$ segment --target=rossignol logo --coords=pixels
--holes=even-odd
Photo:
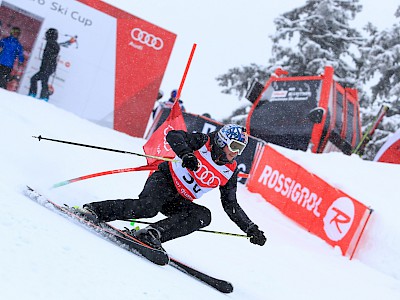
[[[353,222],[355,213],[355,209],[354,204],[352,200],[346,197],[341,197],[336,199],[328,209],[324,218],[323,219],[324,226],[324,230],[328,238],[333,241],[338,241],[342,239],[346,235],[350,229]]]
[[[277,170],[272,169],[272,166],[266,165],[261,175],[257,181],[262,184],[276,193],[278,193],[294,202],[308,211],[312,212],[316,217],[320,217],[320,213],[318,210],[319,206],[322,201],[322,197],[319,196],[308,188],[300,183],[282,173]]]
[[[163,44],[164,44],[162,39],[148,32],[143,30],[140,28],[136,28],[132,29],[130,34],[133,41],[130,42],[129,45],[140,50],[142,50],[144,45],[148,47],[152,48],[155,50],[160,50],[163,48]],[[143,45],[138,45],[134,43],[136,42],[141,44]]]

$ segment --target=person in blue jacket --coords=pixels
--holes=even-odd
[[[24,61],[23,48],[21,44],[18,39],[21,34],[21,29],[18,27],[13,27],[10,32],[10,36],[0,40],[0,87],[6,89],[9,77],[14,65],[15,61],[18,57],[19,65],[22,65]]]

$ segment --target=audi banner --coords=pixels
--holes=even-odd
[[[39,71],[46,45],[45,33],[50,28],[57,28],[60,48],[56,72],[50,75],[48,86],[51,93],[48,102],[98,124],[118,130],[133,136],[143,137],[148,117],[151,113],[176,38],[175,34],[103,2],[96,0],[64,0],[60,2],[45,0],[7,0],[1,2],[0,13],[4,25],[7,18],[10,27],[19,26],[22,32],[20,39],[26,59],[18,85],[14,90],[22,94],[28,95],[32,76]],[[37,97],[39,98],[41,87],[40,83]]]
[[[352,258],[372,210],[355,199],[334,187],[286,157],[273,147],[265,145],[255,160],[247,184],[249,191],[261,194],[265,200],[274,205],[287,216],[302,226],[308,231],[325,240],[328,244],[340,247],[342,254]]]

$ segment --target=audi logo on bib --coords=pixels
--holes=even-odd
[[[204,165],[200,163],[199,169],[195,172],[194,173],[195,177],[203,184],[208,186],[213,187],[219,186],[221,182],[219,178],[211,171]]]
[[[160,50],[162,49],[164,44],[162,39],[158,37],[139,28],[135,28],[131,30],[131,36],[133,40],[145,45],[156,50]]]

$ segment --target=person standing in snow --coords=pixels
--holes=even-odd
[[[57,42],[58,37],[58,33],[57,29],[51,28],[46,31],[45,37],[47,41],[43,54],[42,60],[40,68],[38,72],[32,76],[30,83],[29,96],[36,97],[37,91],[37,82],[41,80],[42,87],[40,95],[41,100],[48,101],[50,95],[48,81],[51,75],[56,71],[58,55],[60,50],[60,46]]]
[[[208,134],[198,133],[190,133],[180,130],[173,130],[167,133],[166,139],[172,149],[176,154],[176,162],[162,162],[156,171],[148,178],[138,199],[126,199],[110,200],[88,203],[83,206],[82,212],[88,218],[97,222],[101,221],[108,222],[116,220],[151,218],[161,212],[166,218],[140,230],[128,232],[138,239],[152,247],[162,249],[161,243],[187,235],[210,224],[211,220],[211,213],[209,209],[193,202],[207,192],[219,186],[222,206],[229,217],[236,225],[250,237],[250,242],[261,246],[265,244],[266,238],[256,224],[252,222],[237,202],[236,193],[238,171],[236,157],[243,152],[248,142],[247,130],[240,125],[230,124],[224,126],[219,130]]]
[[[155,117],[163,108],[167,108],[171,109],[173,105],[176,100],[177,92],[177,90],[172,90],[170,96],[170,98],[166,101],[160,102],[158,106],[152,110],[152,117],[155,118]],[[182,112],[185,112],[185,108],[183,104],[183,101],[179,99],[178,101]],[[160,95],[162,96],[158,98],[157,101],[161,99],[163,95],[163,94]]]
[[[177,90],[175,89],[171,91],[170,98],[166,101],[162,103],[164,108],[165,107],[172,108],[172,107],[176,100],[177,94]],[[185,112],[185,108],[181,99],[178,100],[182,113],[183,112]]]
[[[0,88],[6,89],[10,74],[13,68],[15,60],[18,58],[19,65],[22,66],[23,62],[24,62],[23,47],[19,41],[19,38],[21,34],[21,29],[18,27],[13,27],[10,32],[10,36],[0,40]]]

